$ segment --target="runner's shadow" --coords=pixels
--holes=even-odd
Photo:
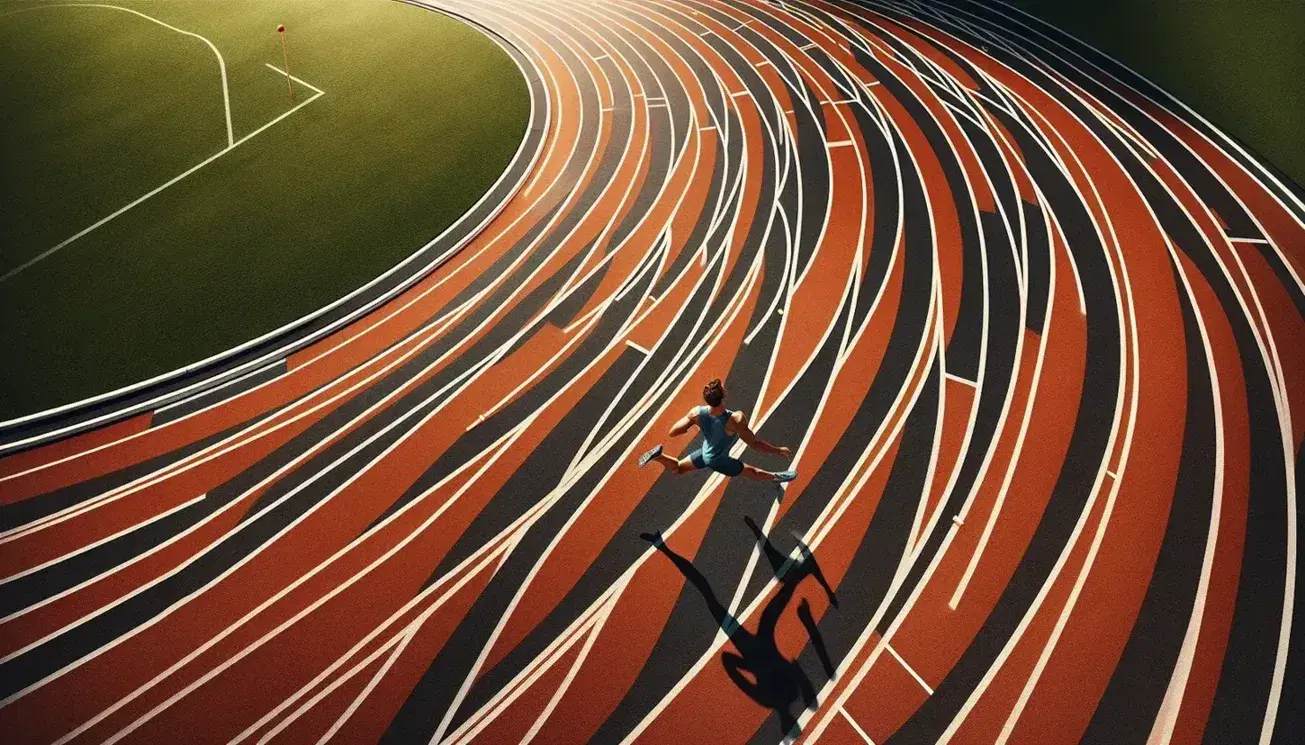
[[[755,702],[774,711],[778,717],[786,742],[800,734],[797,718],[792,712],[793,703],[801,702],[803,709],[815,709],[818,705],[815,688],[798,661],[785,658],[779,649],[775,637],[778,622],[802,580],[811,575],[825,590],[832,606],[837,607],[837,598],[826,581],[809,549],[800,540],[801,558],[794,558],[781,553],[750,517],[744,520],[757,538],[779,584],[778,590],[761,611],[757,632],[753,633],[741,625],[718,599],[705,576],[687,559],[676,553],[666,545],[659,532],[640,534],[670,559],[684,576],[702,595],[714,620],[729,638],[738,653],[724,651],[720,657],[724,670],[737,687]],[[834,668],[807,601],[802,600],[796,613],[807,631],[828,677],[834,676]]]

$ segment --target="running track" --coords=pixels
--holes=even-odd
[[[730,644],[677,567],[636,536],[658,526],[749,630],[780,585],[741,518],[750,515],[783,551],[803,537],[841,600],[834,609],[814,581],[798,585],[836,669],[831,679],[794,612],[781,617],[774,640],[815,685],[819,706],[800,715],[802,743],[1297,743],[1305,704],[1297,579],[1305,399],[1305,213],[1302,194],[1202,120],[1113,62],[1006,7],[981,2],[666,0],[440,0],[439,7],[478,23],[513,51],[532,87],[533,121],[518,159],[477,213],[441,239],[436,256],[340,311],[188,374],[1,430],[9,455],[0,461],[0,730],[9,742],[780,742],[779,717],[742,694],[720,663]],[[710,376],[722,376],[765,439],[794,446],[800,478],[786,490],[699,473],[677,480],[631,462],[689,408]]]

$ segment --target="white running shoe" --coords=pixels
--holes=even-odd
[[[638,466],[642,467],[655,458],[661,455],[663,451],[663,445],[659,444],[639,457]]]

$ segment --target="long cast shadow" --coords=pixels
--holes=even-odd
[[[778,622],[791,600],[800,582],[808,576],[812,577],[824,588],[832,606],[837,607],[837,597],[825,579],[810,549],[799,540],[800,558],[790,557],[779,551],[751,518],[744,517],[745,521],[756,537],[779,584],[778,590],[761,611],[757,632],[751,632],[735,619],[717,597],[705,576],[688,560],[667,546],[659,531],[640,534],[671,560],[683,575],[702,595],[714,620],[729,638],[738,653],[726,651],[721,654],[722,665],[733,683],[755,702],[777,713],[786,742],[795,739],[800,732],[797,717],[792,711],[793,704],[800,701],[805,709],[815,709],[818,705],[815,688],[797,661],[785,658],[779,649],[775,637]],[[828,678],[834,676],[834,667],[808,604],[804,598],[797,609],[798,618],[806,629]]]

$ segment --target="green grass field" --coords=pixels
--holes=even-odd
[[[0,420],[56,406],[146,379],[237,345],[323,306],[381,274],[450,225],[491,186],[517,151],[531,110],[525,81],[512,59],[480,31],[440,14],[385,0],[235,0],[228,2],[114,0],[173,28],[121,9],[0,2],[0,173],[4,191],[0,225]],[[277,24],[287,26],[291,74],[323,93],[296,84],[295,101],[287,94]],[[193,168],[190,174],[55,251],[60,244]],[[202,38],[209,40],[225,61],[231,128],[230,141],[218,58]]]

